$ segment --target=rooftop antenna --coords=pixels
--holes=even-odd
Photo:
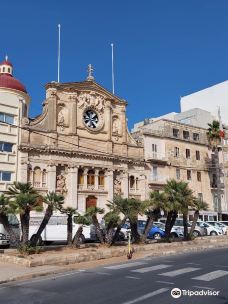
[[[58,84],[60,81],[60,36],[61,26],[62,25],[58,24]]]
[[[111,43],[112,53],[112,90],[113,96],[115,92],[114,87],[114,45],[115,44]]]

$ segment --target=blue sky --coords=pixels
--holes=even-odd
[[[95,0],[80,1],[74,0],[57,1],[52,0],[26,1],[10,0],[12,1],[1,1],[0,38],[0,57],[2,58],[7,54],[14,65],[15,76],[25,84],[32,99],[30,113],[32,117],[40,113],[42,101],[45,97],[44,85],[53,80],[57,80],[57,24],[60,23],[62,28],[62,36],[61,82],[80,81],[85,80],[87,65],[91,62],[95,70],[94,76],[97,82],[111,91],[111,41],[115,46],[115,94],[128,101],[127,115],[130,128],[136,122],[148,117],[153,117],[174,111],[179,111],[179,103],[180,97],[228,79],[228,0],[193,0],[189,1],[177,0]]]

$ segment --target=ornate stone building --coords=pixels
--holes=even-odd
[[[23,127],[20,146],[20,178],[22,182],[30,181],[39,192],[44,194],[49,191],[57,191],[65,196],[66,205],[74,207],[83,212],[88,207],[94,205],[101,207],[105,207],[107,201],[112,200],[115,193],[120,194],[124,197],[132,197],[144,199],[146,194],[146,186],[144,170],[145,166],[143,148],[139,147],[128,131],[126,120],[126,101],[115,96],[94,81],[91,68],[86,81],[80,82],[61,83],[51,82],[46,85],[46,98],[43,104],[43,113],[34,119],[23,118],[22,123]]]

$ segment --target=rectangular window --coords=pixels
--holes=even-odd
[[[5,122],[11,124],[15,123],[14,122],[14,116],[4,113],[1,112],[0,115],[0,120],[1,122]]]
[[[173,137],[178,138],[179,136],[179,129],[177,129],[173,128]]]
[[[187,170],[187,180],[191,180],[191,170]]]
[[[193,133],[193,140],[195,141],[199,141],[199,134],[197,133]]]
[[[197,150],[196,153],[196,160],[200,160],[200,151]]]
[[[190,159],[190,149],[186,149],[186,158],[189,159]]]
[[[156,166],[153,166],[152,171],[153,179],[155,179],[156,180],[158,175],[158,171]]]
[[[183,138],[187,140],[190,138],[189,131],[183,131]]]
[[[10,143],[0,142],[0,152],[12,152],[12,150],[13,144]]]
[[[178,147],[174,147],[174,157],[179,157],[179,148]]]
[[[157,145],[156,144],[152,144],[152,152],[155,152],[156,154],[157,150]]]
[[[197,181],[201,182],[201,172],[198,172],[197,170]]]
[[[11,181],[11,172],[4,171],[0,171],[0,181]]]
[[[180,180],[180,169],[178,168],[176,168],[176,179]]]

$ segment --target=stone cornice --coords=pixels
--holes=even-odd
[[[84,151],[72,151],[61,149],[63,148],[59,149],[56,147],[33,145],[24,144],[17,147],[20,151],[29,152],[48,154],[62,155],[70,157],[79,156],[83,158],[92,159],[107,160],[114,161],[118,161],[122,163],[127,163],[127,164],[144,166],[146,162],[142,159],[137,159],[108,154],[99,154],[91,153]]]

